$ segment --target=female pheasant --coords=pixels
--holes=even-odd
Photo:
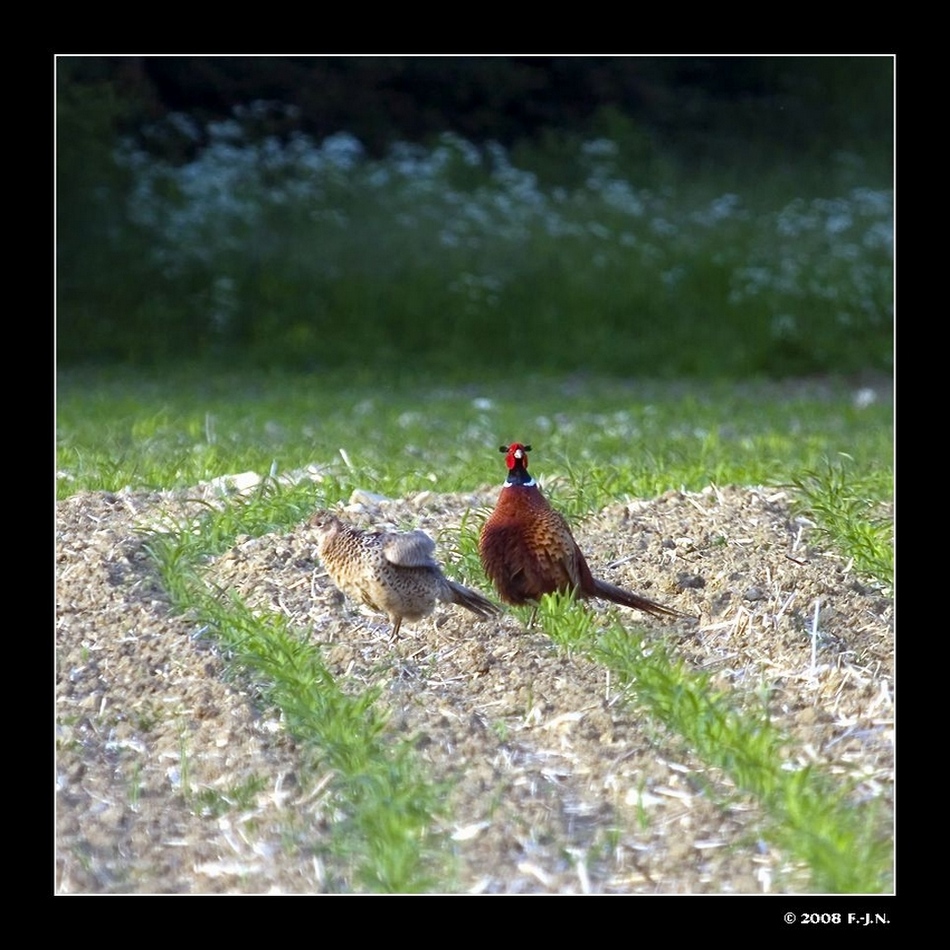
[[[311,525],[317,529],[317,552],[334,584],[353,599],[380,613],[385,613],[393,624],[390,640],[397,640],[402,620],[416,621],[432,613],[437,601],[454,603],[466,608],[480,618],[487,619],[499,613],[500,608],[480,594],[445,577],[434,557],[435,541],[421,530],[406,533],[386,532],[366,532],[345,523],[328,511],[320,510],[311,518]]]
[[[684,616],[680,612],[594,577],[563,516],[552,508],[527,470],[529,445],[514,443],[499,448],[505,455],[509,473],[494,509],[480,531],[479,552],[484,570],[495,586],[502,601],[514,605],[536,603],[545,593],[574,591],[581,598],[601,598],[657,616]]]

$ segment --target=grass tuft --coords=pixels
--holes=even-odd
[[[842,453],[837,463],[825,459],[822,466],[806,470],[793,477],[793,485],[799,491],[799,507],[816,521],[821,539],[853,558],[855,569],[889,587],[894,583],[894,522],[887,503],[891,496],[891,473],[860,473],[855,471],[854,459]]]

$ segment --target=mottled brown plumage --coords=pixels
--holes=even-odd
[[[390,639],[397,639],[402,620],[416,621],[430,614],[439,600],[460,605],[484,620],[500,613],[498,606],[476,592],[445,577],[434,557],[435,541],[421,530],[404,533],[390,532],[367,532],[345,523],[331,513],[321,509],[312,517],[311,524],[318,530],[317,553],[335,585],[352,599],[388,616],[393,625]]]
[[[601,598],[657,616],[685,616],[678,611],[594,577],[563,516],[551,507],[527,471],[529,446],[513,443],[500,449],[505,453],[509,474],[493,511],[483,526],[479,541],[479,551],[483,568],[495,587],[501,600],[512,605],[535,603],[546,593],[572,591],[581,598]]]

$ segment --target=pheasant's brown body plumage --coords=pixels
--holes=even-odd
[[[528,446],[515,443],[500,449],[506,453],[509,475],[492,513],[483,526],[479,541],[479,552],[484,570],[493,583],[501,600],[512,605],[535,603],[546,593],[573,591],[579,597],[604,599],[658,616],[683,616],[680,612],[594,577],[563,516],[551,507],[527,471]]]
[[[435,541],[422,531],[402,532],[367,532],[345,523],[328,511],[318,511],[310,521],[318,533],[317,552],[333,583],[352,599],[388,616],[393,625],[391,639],[397,639],[402,620],[417,621],[430,614],[439,600],[460,605],[485,620],[499,613],[499,607],[478,593],[445,577],[434,557]]]

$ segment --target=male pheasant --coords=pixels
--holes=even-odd
[[[594,577],[563,516],[550,505],[527,470],[530,446],[519,443],[501,446],[509,472],[494,509],[482,528],[479,540],[479,552],[484,570],[493,583],[502,601],[514,605],[535,603],[546,593],[572,591],[581,598],[601,598],[657,616],[685,616],[678,611]]]
[[[364,531],[345,523],[328,511],[320,510],[311,518],[311,525],[317,529],[317,552],[334,584],[348,596],[378,612],[386,614],[393,625],[390,640],[397,640],[402,620],[416,621],[430,614],[438,601],[455,603],[467,609],[483,620],[500,613],[499,607],[478,593],[445,577],[434,557],[435,541],[421,530],[405,533]]]

